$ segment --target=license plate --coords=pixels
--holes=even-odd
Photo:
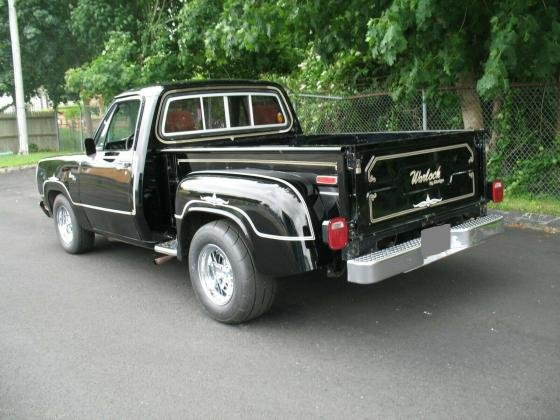
[[[423,257],[426,258],[432,255],[447,251],[450,247],[450,225],[448,224],[432,227],[421,231],[421,246]]]

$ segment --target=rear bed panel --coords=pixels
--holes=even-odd
[[[355,157],[360,160],[361,171],[354,174],[353,216],[360,239],[412,221],[425,220],[427,224],[434,223],[441,215],[454,213],[453,210],[478,204],[483,193],[483,160],[481,132],[458,132],[427,135],[423,138],[386,141],[370,144],[360,144],[355,147]]]

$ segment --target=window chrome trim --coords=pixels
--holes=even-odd
[[[196,87],[184,89],[178,89],[167,92],[163,95],[157,114],[156,133],[156,137],[161,143],[168,144],[176,144],[229,139],[233,140],[238,137],[250,137],[271,134],[279,134],[287,132],[292,129],[294,122],[294,118],[288,105],[287,100],[281,90],[273,86],[253,86],[241,85],[239,86],[228,86],[219,92],[204,93],[204,90],[217,90],[217,87]],[[174,133],[171,135],[167,135],[163,131],[170,96],[185,93],[177,98],[195,97],[228,96],[243,96],[247,95],[264,96],[272,96],[276,98],[281,108],[286,119],[285,124],[281,124],[235,127]],[[184,136],[188,137],[193,135],[197,136],[193,138],[186,138],[171,140],[175,137]],[[216,136],[204,136],[205,133],[216,133]]]
[[[232,151],[295,151],[293,152],[302,151],[341,151],[343,147],[339,146],[287,146],[240,146],[238,147],[195,147],[173,148],[166,148],[159,150],[162,152],[209,152]]]
[[[134,140],[133,144],[131,148],[125,150],[136,150],[136,149],[141,122],[145,104],[145,100],[143,96],[134,94],[122,97],[118,97],[113,100],[103,118],[99,124],[92,137],[96,143],[97,139],[98,134],[101,135],[99,131],[105,128],[109,129],[107,124],[106,128],[102,126],[107,122],[112,121],[113,115],[115,111],[118,104],[122,102],[137,100],[141,103],[137,115],[137,119],[134,132]],[[96,144],[96,151],[105,151],[104,146],[100,149],[98,149]]]
[[[162,135],[170,138],[193,134],[214,133],[252,129],[271,128],[282,128],[288,125],[287,121],[281,124],[267,124],[255,125],[252,104],[252,96],[265,96],[275,98],[277,103],[282,111],[283,115],[287,115],[285,109],[278,95],[273,93],[259,93],[239,91],[237,92],[228,92],[205,94],[189,94],[178,96],[174,96],[166,100],[163,105],[164,108],[163,117],[159,128]],[[166,132],[165,127],[168,113],[171,103],[183,100],[194,99],[198,98],[201,109],[202,119],[202,130],[195,130],[172,132]],[[223,97],[226,104],[227,102],[227,114],[225,108],[224,111],[226,118],[226,127],[222,128],[206,128],[204,104],[204,99],[211,97]],[[229,104],[228,97],[245,96],[248,98],[248,109],[250,125],[231,127],[229,111]]]

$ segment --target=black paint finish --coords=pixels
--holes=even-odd
[[[55,193],[63,193],[73,202],[81,224],[86,228],[136,245],[151,247],[156,243],[177,236],[179,240],[179,259],[187,253],[190,236],[199,224],[218,218],[227,218],[242,231],[252,250],[258,270],[276,276],[292,275],[324,267],[336,272],[344,267],[344,260],[418,236],[422,228],[441,223],[458,224],[468,218],[485,214],[485,162],[482,133],[477,131],[392,133],[373,133],[303,136],[292,105],[286,100],[286,104],[293,116],[293,126],[286,133],[227,133],[218,138],[178,138],[177,144],[164,144],[157,138],[157,124],[162,98],[169,92],[218,91],[246,86],[250,89],[261,90],[271,87],[286,95],[280,86],[265,82],[232,81],[210,81],[151,87],[118,95],[117,102],[130,97],[141,97],[144,110],[129,151],[99,150],[94,156],[76,155],[40,161],[37,173],[38,187],[48,211]],[[322,239],[322,222],[337,216],[347,217],[350,223],[350,242],[344,251],[330,251]],[[316,175],[334,175],[338,177],[337,186],[316,185]]]

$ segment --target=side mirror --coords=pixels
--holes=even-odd
[[[96,154],[96,147],[95,142],[93,138],[86,138],[84,141],[86,155],[91,156],[95,154]]]

